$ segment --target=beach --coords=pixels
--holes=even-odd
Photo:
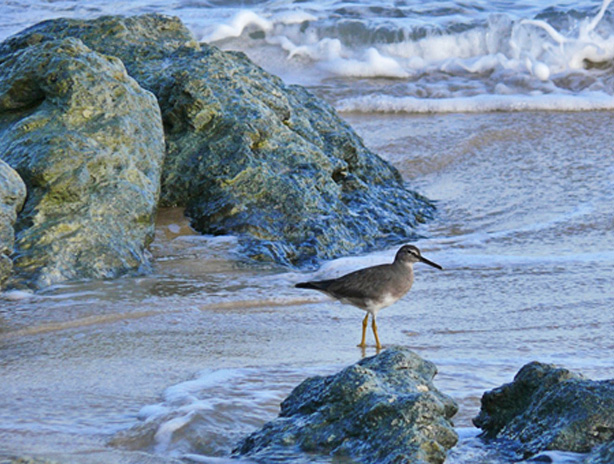
[[[417,230],[423,238],[413,241],[427,258],[443,266],[443,272],[417,263],[412,292],[378,316],[379,332],[384,348],[397,345],[410,348],[439,367],[434,383],[460,405],[454,422],[461,438],[446,463],[510,462],[484,449],[470,420],[478,414],[482,393],[509,381],[524,364],[534,360],[561,365],[593,379],[613,379],[614,273],[614,162],[611,64],[596,71],[563,71],[542,57],[549,70],[547,77],[503,67],[484,68],[471,91],[465,86],[471,76],[426,63],[410,78],[408,63],[398,60],[379,76],[361,76],[362,71],[324,77],[315,63],[355,70],[369,63],[368,57],[316,58],[292,52],[303,61],[292,61],[284,78],[302,84],[332,104],[363,139],[367,147],[398,168],[408,186],[436,202],[437,214]],[[63,462],[168,462],[180,458],[201,462],[226,462],[237,441],[278,414],[279,404],[297,384],[309,376],[329,374],[376,352],[372,338],[364,351],[358,348],[363,312],[293,287],[297,281],[329,277],[394,259],[395,248],[323,262],[318,270],[246,265],[240,256],[236,237],[195,234],[180,209],[168,208],[158,211],[152,274],[111,280],[59,284],[35,293],[11,290],[0,297],[0,447],[1,454],[38,456]],[[244,36],[223,35],[211,19],[186,21],[200,40],[216,38],[221,48],[241,48],[264,69],[280,70],[280,48],[270,62],[258,61],[273,44],[245,45],[246,36],[280,37],[281,24],[259,12],[270,24],[251,22]],[[508,73],[506,87],[515,81],[521,88],[505,94],[490,87],[488,75]],[[583,2],[570,17],[591,20],[599,11],[600,3]],[[554,11],[561,25],[564,5],[549,10],[549,3],[526,13],[527,20]],[[429,92],[446,88],[446,99],[419,97],[407,82]],[[230,25],[247,6],[235,5],[234,16],[221,7],[218,19]],[[609,11],[597,30],[603,37],[614,36]],[[554,462],[578,462],[582,457],[548,451]],[[490,12],[515,20],[524,10],[510,3],[509,11]],[[137,2],[141,12],[162,8],[154,2]],[[251,9],[275,10],[276,4],[264,2]],[[308,456],[308,462],[331,462],[332,458]],[[293,12],[303,21],[313,8]],[[464,17],[461,11],[447,14],[450,22]],[[44,12],[30,15],[29,22],[41,20]],[[353,16],[335,6],[334,14]],[[302,23],[285,18],[285,27]],[[593,83],[579,89],[580,81]]]

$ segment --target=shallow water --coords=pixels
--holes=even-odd
[[[160,213],[155,244],[156,271],[153,276],[58,286],[35,296],[11,293],[0,304],[0,440],[7,452],[90,458],[103,455],[106,462],[130,462],[136,449],[164,457],[192,456],[192,460],[227,456],[238,439],[277,414],[279,403],[304,377],[331,373],[376,351],[371,345],[363,353],[358,347],[362,312],[291,287],[294,282],[314,275],[246,266],[235,253],[234,238],[193,236],[178,210],[165,210]],[[460,115],[373,117],[345,115],[371,147],[397,165],[410,184],[438,202],[439,216],[422,231],[427,238],[416,242],[426,256],[444,266],[444,271],[417,265],[415,286],[406,298],[380,313],[380,334],[384,345],[406,345],[438,365],[437,386],[461,405],[455,423],[464,438],[448,459],[448,463],[498,462],[476,439],[470,420],[477,414],[481,393],[510,380],[522,365],[533,360],[557,363],[596,379],[614,377],[613,304],[614,234],[612,226],[614,159],[610,135],[614,115],[607,112],[586,113],[508,113]],[[328,276],[391,259],[395,249],[326,263],[315,275]],[[555,463],[576,458],[554,453]]]
[[[534,360],[557,363],[595,379],[614,378],[614,314],[614,175],[613,112],[585,110],[614,107],[611,65],[588,69],[573,69],[573,60],[600,46],[604,56],[614,51],[612,16],[608,9],[597,23],[600,2],[448,2],[402,2],[400,14],[386,2],[196,1],[77,2],[64,1],[0,4],[5,23],[0,26],[1,38],[37,21],[55,16],[94,17],[104,13],[138,13],[157,11],[180,15],[200,39],[218,34],[217,46],[243,49],[263,67],[282,73],[290,82],[302,82],[337,107],[373,150],[397,166],[410,186],[437,202],[438,216],[420,231],[425,238],[416,242],[426,257],[444,266],[444,271],[416,264],[416,283],[408,296],[379,314],[379,331],[384,346],[405,345],[439,366],[435,384],[461,405],[455,420],[462,442],[448,455],[448,464],[505,463],[507,459],[484,447],[470,421],[478,412],[481,393],[510,380],[523,364]],[[363,313],[292,285],[305,278],[330,276],[393,259],[394,249],[324,263],[317,273],[249,266],[237,255],[234,237],[204,237],[193,234],[179,210],[162,210],[159,215],[156,239],[151,250],[155,258],[155,274],[106,282],[82,282],[53,287],[35,295],[11,291],[0,297],[0,454],[32,454],[84,463],[168,462],[180,456],[192,462],[224,462],[238,439],[277,415],[280,401],[305,377],[332,373],[376,351],[357,349]],[[522,21],[543,20],[566,37],[553,52],[553,36],[536,34],[523,43],[529,24]],[[407,60],[407,49],[448,53],[436,59]],[[568,453],[549,453],[555,463],[578,461],[579,456]],[[479,48],[492,33],[500,38],[496,49]],[[542,80],[535,72],[537,60],[548,67],[549,78]],[[515,55],[513,45],[537,43]],[[327,462],[327,458],[304,456],[305,462]],[[408,74],[389,78],[394,69]],[[419,35],[430,26],[438,33]],[[574,111],[528,111],[542,108]],[[365,68],[378,71],[364,77]]]

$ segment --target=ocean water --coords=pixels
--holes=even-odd
[[[419,231],[425,238],[416,242],[425,256],[445,267],[443,271],[417,264],[415,285],[407,297],[379,313],[379,332],[384,346],[405,345],[438,365],[437,387],[460,403],[455,423],[462,440],[447,458],[447,464],[507,463],[507,458],[484,446],[472,425],[482,392],[510,381],[523,364],[534,360],[556,363],[595,379],[614,378],[614,188],[613,98],[614,10],[609,2],[431,1],[151,1],[128,2],[74,1],[1,2],[0,39],[42,20],[61,16],[90,18],[106,14],[166,13],[179,16],[200,40],[247,53],[259,65],[293,83],[303,84],[336,107],[371,149],[395,165],[409,185],[437,202],[438,216]],[[335,275],[393,259],[394,249],[329,261],[310,275],[298,270],[245,267],[236,253],[236,238],[194,235],[179,210],[161,210],[152,251],[156,262],[154,275],[103,282],[80,282],[56,286],[39,293],[7,292],[0,297],[0,454],[31,454],[77,462],[141,462],[147,453],[149,462],[225,462],[237,440],[277,415],[280,401],[305,377],[332,373],[376,351],[370,337],[366,351],[358,348],[363,313],[292,286],[298,280]],[[579,462],[583,456],[561,452],[546,453],[556,463]],[[327,457],[295,456],[281,461],[330,462]]]
[[[574,2],[568,1],[422,1],[414,0],[358,1],[258,0],[233,1],[179,0],[173,2],[140,0],[128,2],[62,0],[64,1],[3,2],[0,38],[6,37],[38,21],[59,16],[89,18],[107,14],[133,14],[157,12],[179,16],[200,40],[216,44],[223,48],[244,50],[256,62],[287,80],[317,88],[341,111],[371,113],[424,113],[547,110],[601,110],[614,108],[614,88],[611,62],[614,55],[613,17],[610,8],[611,0]]]

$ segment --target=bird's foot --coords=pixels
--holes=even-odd
[[[361,343],[356,346],[359,348],[364,352],[366,350],[367,346],[367,344],[365,343]],[[375,346],[377,354],[378,353],[383,349],[383,346],[380,344],[376,344]]]

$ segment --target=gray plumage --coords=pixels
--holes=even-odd
[[[360,346],[365,347],[365,334],[369,313],[373,319],[372,326],[377,348],[381,348],[379,341],[375,319],[378,311],[396,302],[410,290],[414,281],[413,264],[417,262],[423,262],[437,268],[442,269],[439,265],[421,256],[419,249],[412,245],[404,245],[398,251],[392,263],[374,266],[355,271],[335,279],[304,282],[294,285],[298,288],[318,290],[335,299],[367,311],[367,315],[363,321],[363,336]]]

